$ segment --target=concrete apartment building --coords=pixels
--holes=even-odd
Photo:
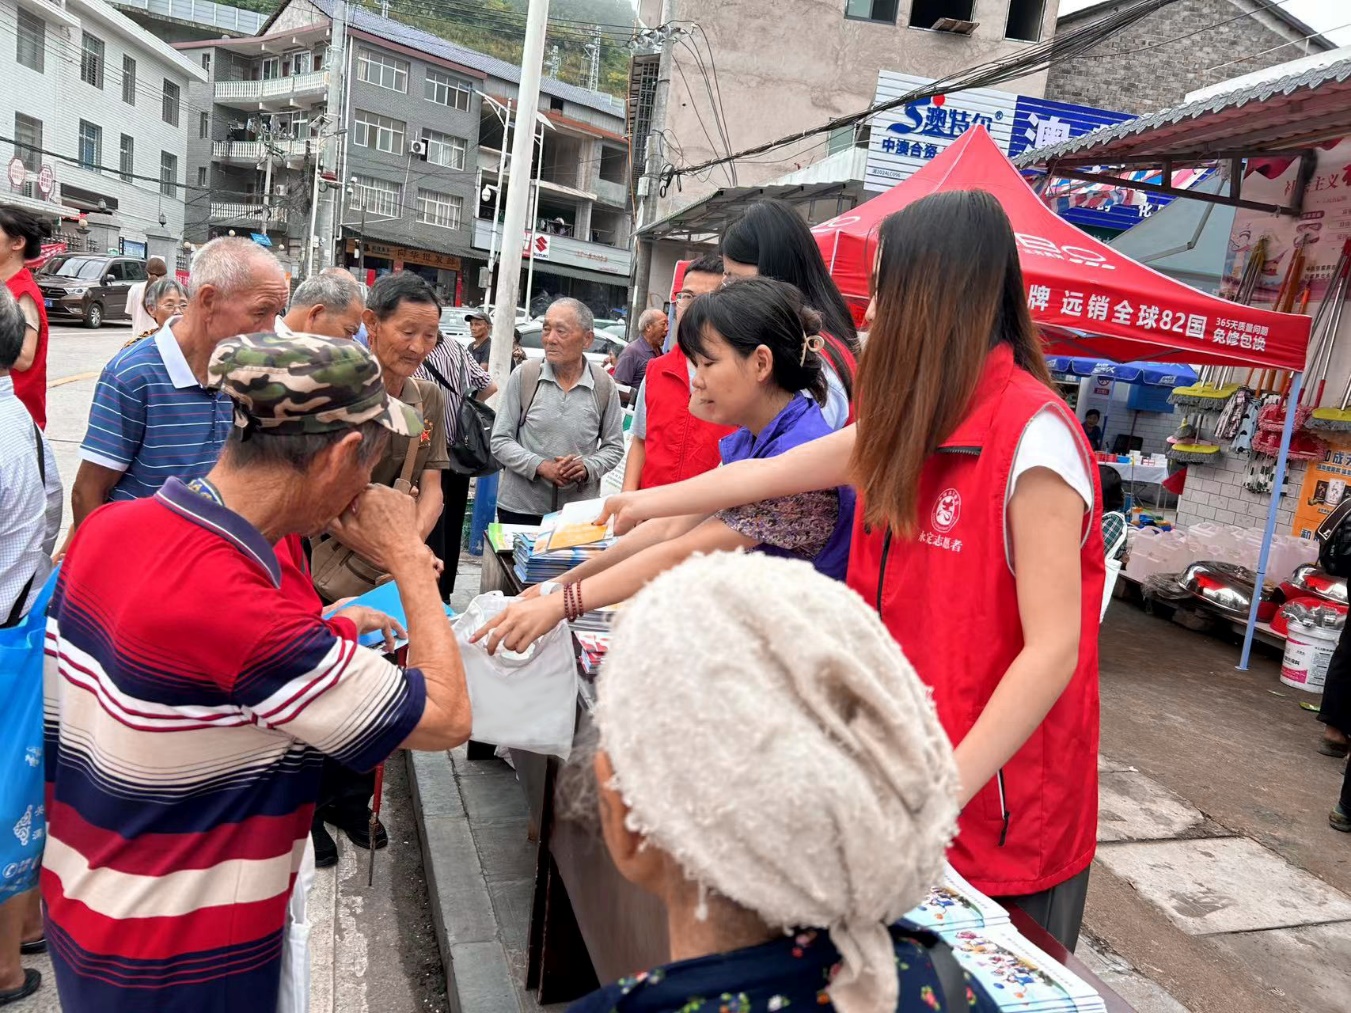
[[[199,67],[102,0],[0,0],[0,14],[11,56],[0,79],[0,123],[10,147],[10,175],[0,190],[0,200],[39,213],[50,220],[56,237],[74,251],[123,253],[132,256],[175,256],[183,236],[185,206],[201,198],[186,175],[186,135],[195,111],[189,99],[190,86],[205,77]]]
[[[350,4],[340,11],[334,0],[289,0],[249,36],[181,42],[177,48],[206,69],[211,79],[201,85],[203,111],[189,140],[188,171],[214,194],[188,224],[194,242],[225,233],[264,236],[295,274],[305,272],[312,235],[317,241],[315,264],[338,263],[376,273],[403,268],[423,273],[449,301],[472,305],[484,300],[488,254],[495,242],[493,225],[505,110],[516,106],[519,68]],[[628,277],[630,224],[623,102],[610,96],[545,79],[539,107],[543,142],[535,158],[539,231],[547,236],[534,270],[534,295],[574,294],[604,311],[622,303]],[[336,138],[331,182],[319,180],[321,150],[327,137]],[[346,47],[332,39],[336,24],[344,24]]]
[[[1271,0],[1179,0],[1146,17],[1127,30],[1100,44],[1090,57],[1066,61],[1050,68],[1045,97],[1062,101],[1141,114],[1181,104],[1189,93],[1226,80],[1303,57],[1333,50],[1334,44]],[[1058,18],[1056,32],[1083,28],[1120,7],[1119,0],[1108,0]]]
[[[868,107],[874,101],[880,69],[939,79],[988,61],[1010,58],[1050,36],[1055,27],[1059,0],[786,0],[757,9],[713,0],[640,0],[639,13],[644,26],[681,29],[654,52],[635,58],[631,103],[635,182],[644,171],[649,139],[659,136],[658,162],[689,165],[757,145]],[[652,225],[722,188],[761,186],[810,167],[813,181],[862,180],[867,127],[809,140],[689,177],[640,203],[639,227]],[[634,306],[660,306],[667,297],[674,261],[697,251],[695,246],[664,242],[651,250],[652,268],[645,274],[640,253],[637,284],[646,294]],[[1045,94],[1045,72],[999,85],[1003,89],[1034,97]],[[822,204],[820,218],[832,217],[835,204]]]

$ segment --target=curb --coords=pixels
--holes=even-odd
[[[449,753],[408,751],[406,755],[416,823],[423,856],[432,919],[446,979],[448,1002],[453,1013],[522,1013],[506,953],[498,934],[498,924]]]

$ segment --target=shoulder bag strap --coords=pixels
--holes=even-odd
[[[542,364],[540,360],[529,359],[520,367],[521,381],[521,409],[517,425],[517,436],[536,395],[542,378]]]
[[[448,391],[454,391],[461,394],[432,363],[428,360],[424,360],[423,365],[433,376],[438,383]]]
[[[938,937],[936,942],[927,948],[942,991],[942,1008],[956,1010],[966,1007],[967,1002],[967,987],[965,975],[949,944]]]
[[[603,435],[604,426],[608,410],[610,394],[615,388],[615,381],[605,370],[588,360],[588,365],[591,370],[593,381],[593,394],[600,421],[600,431]]]

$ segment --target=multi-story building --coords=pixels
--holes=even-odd
[[[1274,0],[1177,0],[1100,44],[1087,56],[1054,64],[1049,73],[1046,96],[1057,100],[1142,114],[1182,103],[1189,93],[1229,79],[1303,57],[1333,50],[1334,44],[1284,9]],[[1109,0],[1066,14],[1056,21],[1057,33],[1082,28],[1106,16],[1119,6],[1119,0]]]
[[[504,117],[515,114],[519,68],[350,4],[341,12],[331,0],[289,0],[251,37],[179,43],[179,50],[201,61],[212,76],[203,88],[206,113],[189,143],[189,171],[214,193],[189,224],[194,239],[227,233],[264,235],[294,271],[308,267],[307,251],[316,250],[315,265],[336,261],[370,274],[403,268],[423,272],[447,298],[467,305],[485,299],[489,252],[502,246],[494,227]],[[542,146],[535,151],[537,224],[547,239],[536,245],[533,295],[576,294],[604,311],[623,303],[629,268],[629,210],[623,104],[619,99],[545,79],[539,106]],[[320,180],[319,148],[329,136],[337,139],[332,180]],[[324,234],[328,219],[334,222],[334,241]]]
[[[171,44],[179,42],[257,34],[268,16],[264,13],[204,0],[110,0],[112,5],[162,40]]]
[[[0,21],[7,23],[12,57],[0,79],[0,121],[13,151],[8,186],[0,190],[0,201],[22,205],[51,219],[60,239],[72,249],[172,258],[182,242],[185,207],[201,198],[185,175],[187,129],[195,113],[188,96],[191,84],[205,78],[199,67],[101,0],[0,0]]]
[[[641,181],[651,148],[653,165],[693,165],[756,146],[867,108],[877,93],[880,69],[937,80],[990,61],[1013,58],[1052,34],[1059,0],[784,0],[763,8],[753,31],[745,6],[713,0],[640,0],[639,15],[660,45],[634,59],[630,107],[634,185],[648,194],[639,206],[639,227],[647,228],[723,188],[764,186],[794,172],[817,169],[799,182],[862,180],[868,133],[864,124],[686,176],[660,194],[652,180]],[[644,236],[635,278],[635,309],[661,305],[668,294],[675,259],[694,251],[684,243],[654,243]],[[1042,96],[1047,76],[1041,71],[998,86],[1023,95]]]

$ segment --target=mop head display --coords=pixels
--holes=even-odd
[[[1284,427],[1286,416],[1286,405],[1282,400],[1262,406],[1259,412],[1257,426],[1259,432],[1277,434],[1278,438]],[[1296,410],[1294,426],[1296,430],[1302,429],[1308,421],[1313,410],[1307,406],[1298,406]]]
[[[1200,443],[1183,443],[1179,442],[1172,445],[1167,453],[1169,459],[1179,463],[1190,464],[1201,464],[1216,463],[1220,458],[1220,449],[1217,445]]]
[[[1316,430],[1347,432],[1351,431],[1351,409],[1319,408],[1314,410],[1306,424],[1309,429]]]
[[[1314,461],[1323,459],[1328,451],[1328,443],[1305,430],[1299,430],[1292,433],[1288,456],[1292,460]],[[1261,430],[1254,438],[1252,448],[1255,453],[1274,458],[1278,456],[1282,433],[1278,431]]]
[[[1238,383],[1222,385],[1198,384],[1175,388],[1168,399],[1171,404],[1201,411],[1222,411],[1227,401],[1241,388]]]

